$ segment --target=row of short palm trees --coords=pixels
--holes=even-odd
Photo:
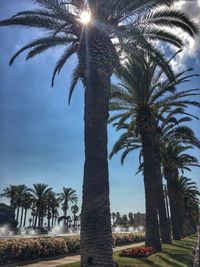
[[[113,266],[112,253],[112,241],[110,215],[107,149],[107,126],[109,105],[111,77],[120,60],[126,57],[134,56],[140,62],[138,55],[147,51],[150,53],[147,57],[152,60],[153,64],[143,62],[143,58],[141,55],[141,62],[145,67],[145,84],[144,75],[140,68],[133,68],[126,76],[133,75],[136,80],[132,79],[131,86],[137,81],[138,92],[134,95],[136,100],[143,96],[141,103],[146,104],[140,113],[139,105],[133,105],[137,113],[133,116],[135,123],[130,125],[137,125],[132,133],[137,133],[141,140],[139,142],[142,146],[143,167],[145,186],[147,223],[146,244],[155,246],[159,251],[161,248],[157,215],[159,202],[163,205],[159,207],[160,213],[165,205],[157,198],[163,199],[161,192],[160,155],[155,158],[155,152],[163,138],[158,138],[158,127],[156,118],[160,118],[162,114],[170,109],[168,102],[172,97],[165,101],[159,100],[159,95],[162,95],[162,81],[157,83],[148,91],[149,84],[153,81],[151,73],[155,71],[155,63],[162,68],[170,80],[179,79],[172,71],[170,66],[155,45],[155,40],[171,44],[179,48],[183,46],[182,35],[173,34],[173,29],[178,29],[194,38],[198,32],[198,26],[184,14],[171,6],[178,1],[172,0],[144,0],[140,1],[92,0],[85,1],[79,0],[35,0],[31,2],[36,6],[36,8],[18,13],[10,18],[0,22],[0,26],[17,25],[36,28],[44,30],[44,37],[40,37],[26,45],[15,54],[10,62],[12,64],[16,57],[21,53],[28,50],[27,60],[51,48],[61,46],[65,47],[63,54],[57,63],[54,70],[52,84],[56,75],[63,67],[71,55],[76,54],[78,59],[77,66],[70,90],[70,98],[78,78],[82,80],[85,89],[85,107],[84,111],[85,131],[85,157],[83,187],[83,198],[81,216],[81,266]],[[84,25],[80,18],[82,11],[88,11],[91,15],[91,21]],[[190,101],[188,100],[181,105],[177,99],[179,95],[174,93],[175,107],[184,109]],[[167,93],[173,93],[176,83],[172,83],[172,87],[168,87]],[[175,177],[179,168],[175,168],[172,172]],[[147,95],[150,96],[148,103],[144,103]]]
[[[184,90],[179,87],[184,83],[189,81],[189,78],[199,75],[189,73],[191,69],[174,74],[174,80],[169,79],[163,69],[159,68],[157,61],[147,52],[138,53],[133,53],[127,61],[117,70],[116,74],[119,80],[118,84],[113,84],[110,105],[110,110],[115,112],[109,119],[117,130],[124,131],[114,146],[110,155],[110,159],[117,152],[122,151],[121,161],[122,165],[127,155],[136,150],[140,150],[139,171],[143,173],[145,190],[146,210],[146,245],[152,245],[159,250],[161,249],[160,235],[163,242],[171,243],[171,226],[174,239],[178,240],[189,232],[197,230],[195,226],[198,222],[198,215],[199,211],[198,206],[200,193],[197,189],[196,184],[190,179],[179,175],[186,170],[190,171],[193,166],[199,167],[197,158],[191,155],[191,149],[195,147],[200,148],[200,142],[190,127],[183,124],[198,118],[190,113],[190,106],[200,107],[200,103],[192,97],[198,97],[200,93],[200,89],[190,89]],[[171,225],[169,224],[164,197],[163,186],[163,176],[166,180],[169,199],[171,218]],[[189,231],[187,226],[192,225]],[[175,54],[169,61],[174,58]]]
[[[118,212],[113,212],[111,213],[112,225],[115,226],[134,226],[134,214],[131,212],[127,213],[129,214],[124,214],[122,215]]]
[[[73,223],[75,226],[79,218],[77,215],[79,209],[77,205],[78,198],[75,190],[71,188],[63,187],[63,191],[60,193],[55,193],[47,184],[41,183],[35,183],[32,188],[28,188],[25,184],[15,185],[10,185],[4,189],[0,196],[8,198],[10,201],[10,205],[13,209],[15,214],[15,219],[19,227],[26,227],[27,213],[30,209],[32,218],[29,219],[29,224],[34,228],[43,228],[44,224],[44,219],[47,218],[47,225],[48,229],[54,226],[56,222],[59,218],[59,210],[60,204],[63,211],[63,224],[66,225],[67,216],[67,212],[70,204],[74,204],[71,207],[71,211],[73,215]],[[21,213],[21,216],[18,215]]]

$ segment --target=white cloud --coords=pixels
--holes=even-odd
[[[199,60],[198,59],[197,54],[200,50],[200,37],[197,37],[194,39],[186,33],[183,32],[183,31],[176,29],[172,31],[183,40],[184,46],[183,51],[177,55],[175,59],[172,60],[172,66],[174,70],[183,70],[185,67],[186,60],[189,58],[194,58],[195,61]],[[200,0],[187,0],[183,1],[179,1],[174,4],[174,7],[183,12],[198,25],[200,25]],[[171,50],[175,52],[175,48],[171,46]]]

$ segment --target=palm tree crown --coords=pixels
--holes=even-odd
[[[69,207],[69,203],[77,203],[78,198],[77,197],[76,191],[74,189],[70,188],[63,187],[63,192],[61,193],[59,193],[59,197],[61,202],[63,203],[62,206],[63,211],[68,209]]]
[[[35,220],[34,227],[36,227],[37,220],[38,218],[38,227],[42,227],[43,223],[43,219],[45,210],[47,205],[47,197],[49,192],[52,191],[52,188],[48,188],[50,187],[46,184],[42,183],[36,183],[38,184],[33,184],[33,188],[30,188],[29,191],[31,192],[33,199],[35,203],[36,209],[36,216]]]
[[[3,193],[0,194],[0,197],[5,197],[10,199],[10,206],[14,208],[15,210],[16,208],[16,204],[17,190],[17,186],[13,185],[9,185],[9,187],[5,187],[7,188],[3,189]]]
[[[17,56],[23,52],[29,50],[26,59],[29,59],[45,51],[50,48],[61,46],[66,47],[65,51],[57,63],[54,70],[52,80],[53,86],[55,76],[62,68],[72,54],[76,53],[80,54],[80,49],[83,42],[84,44],[84,33],[83,29],[87,28],[88,34],[95,29],[96,33],[102,32],[101,38],[108,36],[116,46],[117,50],[121,49],[127,51],[130,49],[130,45],[147,49],[152,51],[152,55],[159,57],[158,64],[164,64],[164,60],[159,52],[153,47],[149,41],[157,39],[171,43],[178,47],[182,46],[182,39],[165,28],[177,27],[188,33],[193,37],[198,33],[198,29],[194,23],[180,11],[168,7],[175,1],[171,0],[160,0],[142,1],[138,2],[134,1],[117,1],[113,0],[105,1],[90,1],[76,0],[65,1],[61,0],[33,0],[32,2],[39,7],[34,9],[20,12],[10,18],[0,22],[0,26],[15,25],[37,28],[45,30],[45,37],[39,38],[22,47],[10,60],[11,65]],[[107,68],[111,70],[116,62],[117,54],[109,48],[109,53],[106,52],[106,48],[101,46],[97,52],[104,53],[105,60],[108,64]],[[92,21],[86,26],[82,24],[80,19],[82,11],[89,9],[92,15]],[[80,64],[76,70],[79,74],[79,78],[85,78],[83,66]],[[104,62],[97,61],[92,64],[103,64]],[[84,61],[80,55],[79,60],[83,63]],[[71,90],[73,90],[73,80]],[[92,53],[92,49],[88,52]]]

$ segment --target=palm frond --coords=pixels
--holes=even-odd
[[[154,24],[157,26],[161,26],[176,27],[181,29],[189,34],[193,37],[195,37],[197,33],[198,35],[199,30],[196,24],[185,15],[185,14],[178,10],[166,8],[161,8],[163,9],[154,10],[148,13],[143,16],[139,16],[134,23],[134,25],[140,26],[140,27]]]
[[[80,65],[78,65],[74,70],[73,72],[71,84],[69,90],[68,104],[70,104],[71,98],[75,88],[77,84],[79,79],[81,79],[83,83],[84,86],[85,84],[85,78],[84,73]]]
[[[78,39],[73,38],[69,38],[65,36],[46,36],[48,37],[40,38],[39,38],[26,45],[19,50],[10,60],[9,64],[12,65],[17,56],[18,56],[23,52],[26,50],[31,48],[35,46],[42,45],[50,45],[48,46],[57,45],[65,45],[71,42],[74,42]]]
[[[53,87],[54,83],[54,81],[56,73],[58,73],[59,74],[62,68],[71,55],[73,55],[76,51],[77,53],[77,44],[75,44],[77,43],[73,44],[68,47],[67,48],[64,52],[63,54],[56,64],[56,65],[53,72],[52,78],[52,82],[51,86]]]

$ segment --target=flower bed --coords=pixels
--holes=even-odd
[[[80,245],[80,236],[76,236],[54,237],[16,238],[12,239],[0,239],[0,265],[9,264],[15,262],[21,262],[29,260],[32,260],[49,257],[59,256],[79,253]],[[113,243],[116,245],[122,245],[142,241],[144,240],[144,236],[140,235],[131,234],[125,233],[114,233],[113,236]]]
[[[150,255],[155,252],[154,248],[152,247],[143,247],[139,248],[136,248],[123,250],[120,254],[120,256],[126,257],[139,258],[145,257]]]
[[[64,255],[68,252],[68,249],[66,243],[63,238],[28,238],[19,238],[17,239],[1,240],[0,243],[0,265],[7,264],[14,262],[19,261],[33,260],[39,258],[51,257],[55,256]]]

